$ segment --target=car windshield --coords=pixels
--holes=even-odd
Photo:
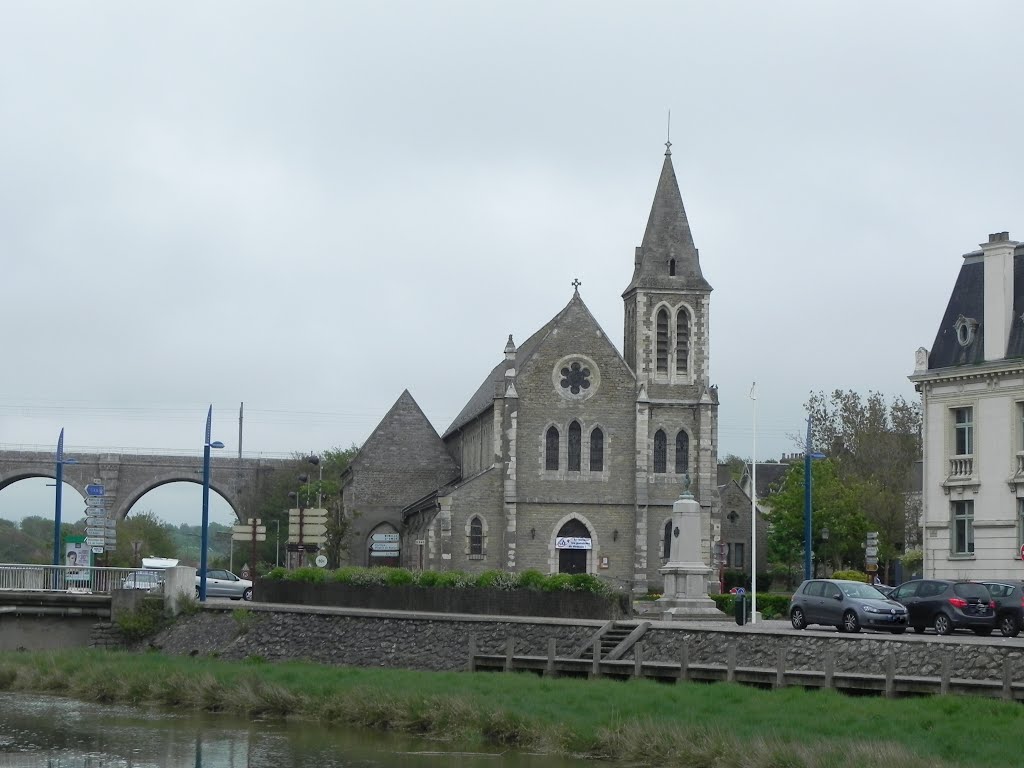
[[[871,585],[851,582],[840,584],[841,588],[844,594],[848,597],[860,599],[886,599],[884,595]]]

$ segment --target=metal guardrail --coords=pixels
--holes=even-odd
[[[154,591],[163,589],[163,579],[160,571],[151,569],[24,564],[0,564],[0,591],[28,591],[96,594],[111,594],[113,589],[140,589]]]

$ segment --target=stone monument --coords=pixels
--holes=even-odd
[[[690,491],[690,476],[685,474],[681,496],[673,505],[672,527],[669,560],[659,571],[664,577],[664,595],[655,602],[665,620],[722,620],[727,618],[708,595],[707,584],[712,571],[701,559],[701,508]]]

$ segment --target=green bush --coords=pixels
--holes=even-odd
[[[164,610],[163,599],[158,597],[144,599],[135,611],[126,612],[120,615],[115,622],[126,640],[130,642],[135,642],[147,637],[154,635],[166,625],[168,620]]]
[[[581,591],[604,595],[610,593],[610,589],[606,583],[602,581],[595,575],[587,573],[575,574],[570,576],[570,589],[574,591]]]
[[[488,570],[476,577],[475,586],[479,588],[489,588],[505,590],[513,590],[521,587],[519,574],[498,570]]]
[[[323,569],[315,567],[302,567],[289,572],[288,579],[292,581],[311,583],[323,583],[326,579],[326,573]]]
[[[447,571],[440,572],[437,584],[438,587],[461,588],[472,586],[474,581],[472,577],[460,571]]]
[[[833,579],[857,581],[865,583],[869,583],[870,580],[867,578],[866,574],[860,571],[850,570],[845,571],[837,571],[832,574]]]
[[[563,590],[571,590],[573,582],[571,574],[559,573],[547,576],[541,586],[542,591],[551,592]]]
[[[284,580],[287,578],[288,572],[284,567],[276,567],[267,573],[264,578],[276,580]]]
[[[519,574],[519,583],[521,588],[541,590],[547,579],[546,575],[535,569],[527,569]]]
[[[384,575],[384,583],[390,586],[412,585],[415,581],[413,574],[408,570],[400,568],[388,568]]]
[[[440,572],[434,571],[421,571],[416,574],[415,581],[418,586],[425,587],[434,587],[438,585],[440,574]]]

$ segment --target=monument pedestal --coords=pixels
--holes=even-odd
[[[701,527],[700,523],[701,513],[700,506],[690,493],[687,482],[682,496],[673,504],[672,538],[670,548],[670,560],[658,571],[664,576],[664,587],[663,596],[654,602],[664,620],[724,620],[728,618],[709,596],[707,586],[712,570],[700,560]]]

